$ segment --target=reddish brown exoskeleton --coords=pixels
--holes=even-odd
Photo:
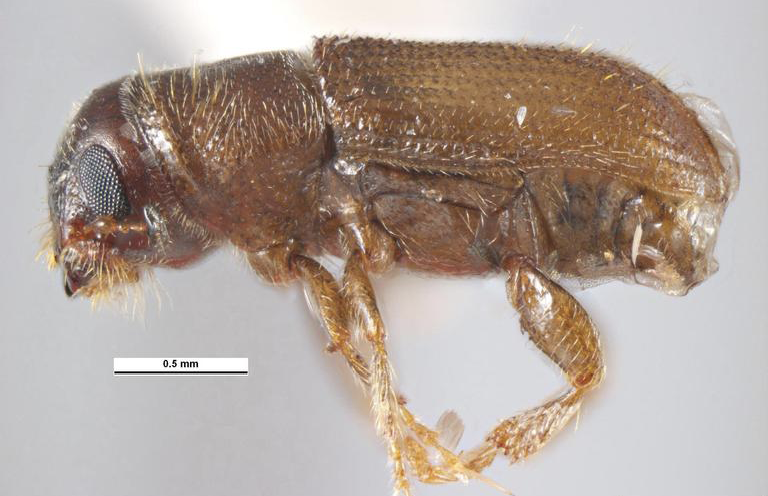
[[[623,278],[681,296],[717,269],[712,255],[720,219],[738,184],[738,162],[727,124],[716,107],[700,97],[676,94],[635,66],[603,55],[558,48],[505,44],[405,42],[331,37],[318,39],[311,54],[280,52],[253,55],[202,66],[126,77],[94,91],[74,118],[49,173],[52,261],[63,266],[66,294],[95,296],[138,280],[141,271],[152,266],[182,267],[215,247],[229,242],[244,253],[253,269],[269,283],[304,282],[332,343],[366,387],[393,465],[396,490],[410,494],[409,475],[433,483],[476,478],[499,452],[516,461],[538,450],[576,413],[586,392],[600,384],[604,371],[597,331],[583,308],[555,280],[572,279],[588,284]],[[560,397],[499,423],[475,450],[457,453],[414,417],[395,392],[385,344],[385,333],[368,276],[398,264],[443,275],[506,273],[509,302],[519,311],[522,329],[563,371],[571,388]],[[343,257],[347,264],[339,282],[315,259],[323,253]],[[364,358],[352,336],[356,327],[372,349],[371,360]],[[461,423],[450,417],[442,420],[443,429]]]

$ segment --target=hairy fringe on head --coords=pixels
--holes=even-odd
[[[132,319],[143,318],[146,309],[145,298],[146,287],[142,283],[147,282],[149,291],[157,302],[158,308],[162,307],[163,295],[167,295],[160,285],[150,267],[132,264],[118,257],[92,256],[85,255],[71,247],[66,248],[60,253],[58,263],[55,256],[53,230],[49,223],[41,238],[41,246],[35,257],[36,261],[43,260],[49,270],[54,270],[62,263],[82,268],[92,277],[89,285],[81,289],[82,294],[90,299],[93,310],[111,308]]]
[[[158,308],[162,307],[163,294],[167,294],[162,288],[154,275],[154,271],[150,267],[142,266],[134,266],[120,259],[113,259],[108,263],[101,264],[101,271],[97,271],[91,283],[83,289],[83,294],[91,300],[92,310],[99,310],[107,308],[115,310],[133,320],[143,318],[146,310],[146,294],[148,289],[150,294],[154,295]]]
[[[55,269],[58,265],[55,257],[54,248],[54,239],[53,230],[50,224],[50,222],[46,221],[45,230],[40,239],[40,247],[35,256],[35,261],[43,260],[49,270]]]

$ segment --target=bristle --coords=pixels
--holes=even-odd
[[[53,229],[48,221],[45,231],[40,238],[40,248],[37,252],[34,259],[37,261],[43,259],[49,271],[55,269],[57,265],[54,249],[54,238]]]
[[[145,307],[144,291],[141,283],[140,270],[145,273],[146,270],[137,268],[122,259],[116,258],[107,260],[99,260],[95,267],[95,274],[90,284],[83,289],[84,295],[91,299],[91,306],[95,310],[107,307],[115,308],[132,319],[144,315]]]
[[[169,293],[165,289],[155,275],[154,271],[149,266],[142,271],[142,281],[144,281],[149,289],[151,294],[153,294],[159,310],[161,310],[163,305],[163,299],[166,298],[172,307],[172,300]]]

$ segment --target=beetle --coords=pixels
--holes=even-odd
[[[378,432],[386,440],[396,491],[411,494],[410,476],[431,484],[479,477],[499,453],[516,462],[536,452],[576,414],[587,392],[598,386],[605,374],[598,334],[588,314],[560,283],[571,280],[586,286],[616,279],[643,284],[673,295],[683,295],[718,269],[712,254],[723,212],[739,186],[738,156],[728,125],[717,106],[700,96],[675,94],[657,79],[631,64],[603,54],[554,47],[498,43],[429,43],[367,38],[324,37],[316,40],[311,53],[277,52],[251,55],[200,66],[131,75],[92,92],[66,130],[48,175],[51,232],[48,244],[51,264],[63,268],[65,293],[97,298],[138,281],[142,273],[152,266],[184,267],[220,245],[230,243],[244,254],[251,268],[270,285],[302,281],[330,340],[329,349],[341,354],[370,397]],[[461,422],[451,413],[431,429],[419,421],[396,392],[386,346],[386,334],[369,277],[397,265],[440,275],[506,274],[508,299],[519,313],[522,332],[562,370],[570,388],[555,399],[501,421],[474,449],[459,453],[443,441],[447,432],[461,430]],[[345,268],[339,281],[316,259],[325,253],[345,259]],[[371,349],[370,359],[362,353],[354,329]]]

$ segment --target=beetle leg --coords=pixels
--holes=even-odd
[[[297,274],[305,283],[308,296],[312,301],[316,311],[331,341],[328,350],[332,352],[338,351],[344,358],[359,380],[365,385],[369,385],[370,373],[366,361],[351,342],[347,324],[347,315],[346,310],[339,286],[333,276],[318,261],[299,255],[294,255],[291,260]]]
[[[578,410],[585,393],[600,384],[604,371],[598,335],[594,325],[585,310],[567,291],[544,275],[525,259],[514,257],[505,261],[504,266],[510,275],[507,284],[508,299],[519,313],[522,330],[527,333],[534,344],[562,369],[571,387],[568,391],[555,399],[503,421],[488,435],[484,443],[473,451],[463,454],[462,458],[475,470],[481,470],[492,462],[496,454],[501,451],[514,462],[533,454],[561,429]]]
[[[294,253],[295,249],[294,243],[288,242],[275,245],[262,250],[245,252],[246,259],[251,268],[261,279],[267,283],[275,285],[285,285],[295,280],[297,276],[291,264],[292,257]]]
[[[302,256],[294,256],[293,263],[299,276],[305,281],[309,296],[313,300],[314,306],[331,340],[330,351],[339,351],[364,385],[374,394],[374,398],[387,398],[383,401],[373,400],[374,405],[383,404],[388,411],[383,425],[379,422],[381,407],[376,406],[377,416],[377,425],[389,442],[389,455],[393,462],[393,468],[396,489],[406,495],[410,495],[410,488],[406,475],[406,469],[400,442],[401,437],[392,432],[400,428],[401,423],[393,412],[398,412],[400,402],[391,394],[391,389],[387,388],[385,394],[380,394],[381,387],[371,386],[380,380],[380,367],[373,366],[378,376],[372,381],[369,366],[353,344],[347,325],[349,305],[345,305],[342,293],[332,275],[316,261]],[[369,313],[375,311],[375,303],[371,302],[373,310],[368,309]],[[373,297],[371,292],[368,296]]]
[[[353,246],[362,253],[362,262],[366,269],[372,273],[383,273],[390,269],[395,259],[396,253],[395,240],[379,224],[368,222],[363,223],[356,222],[347,224],[342,227],[342,242],[346,245],[347,251],[352,249],[349,245]]]
[[[332,275],[319,263],[312,259],[296,254],[294,244],[290,242],[258,251],[246,252],[246,260],[259,277],[270,284],[286,284],[300,277],[306,285],[307,292],[331,340],[328,351],[339,351],[360,380],[367,385],[369,378],[369,373],[365,361],[350,342],[347,328],[345,308],[338,285]]]
[[[420,481],[430,483],[439,483],[476,478],[503,490],[502,488],[470,468],[455,454],[441,444],[438,432],[427,427],[416,419],[396,393],[393,383],[393,374],[385,344],[386,332],[376,304],[374,292],[364,266],[364,255],[357,249],[352,249],[345,267],[342,291],[346,300],[351,324],[360,330],[373,349],[370,382],[371,400],[376,419],[377,430],[387,440],[389,455],[393,463],[396,489],[408,494],[408,483],[406,477],[406,465]],[[440,463],[434,463],[429,454],[430,450],[439,455]]]
[[[412,473],[422,482],[439,483],[476,478],[492,485],[499,487],[470,468],[454,453],[440,444],[438,433],[419,422],[395,392],[392,379],[393,375],[385,345],[385,330],[376,305],[374,292],[364,267],[364,257],[357,248],[351,248],[345,268],[342,290],[333,277],[319,262],[296,254],[290,258],[296,274],[305,282],[308,294],[331,340],[329,351],[339,351],[371,395],[371,400],[376,416],[377,429],[388,442],[388,452],[393,464],[393,472],[396,490],[407,496],[411,494],[407,473]],[[349,328],[350,324],[358,327],[373,349],[373,360],[370,366],[354,345]],[[434,465],[430,458],[429,450],[436,452],[442,460],[442,464]]]
[[[399,412],[400,404],[398,397],[393,387],[393,375],[385,345],[385,330],[375,300],[375,296],[367,275],[363,269],[362,255],[356,249],[348,259],[345,267],[342,290],[347,303],[350,321],[355,327],[361,330],[373,349],[370,384],[371,400],[375,416],[376,428],[380,435],[386,439],[388,446],[388,454],[393,463],[393,474],[395,481],[395,489],[409,495],[409,485],[406,475],[403,440],[406,427]]]

